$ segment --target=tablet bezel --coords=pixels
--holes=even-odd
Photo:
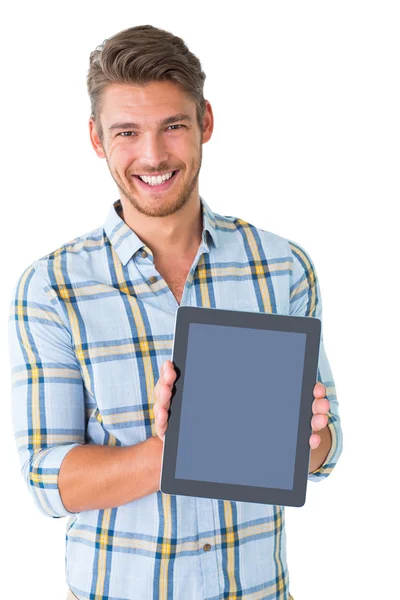
[[[317,375],[321,329],[321,320],[313,317],[294,316],[213,308],[181,306],[177,309],[176,316],[173,350],[171,359],[177,372],[177,377],[173,389],[167,430],[165,434],[160,481],[160,491],[165,494],[189,496],[299,507],[304,505],[308,478],[310,454],[309,438],[312,432],[311,426],[313,395],[313,389],[317,380]],[[299,416],[294,473],[293,490],[182,479],[175,478],[183,389],[189,329],[191,323],[280,331],[306,334],[306,340]]]

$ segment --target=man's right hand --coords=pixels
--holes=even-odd
[[[155,400],[153,409],[155,420],[155,429],[157,435],[163,442],[168,425],[168,413],[170,406],[173,386],[177,375],[172,362],[168,360],[162,364],[160,371],[160,377],[154,389],[154,396]]]

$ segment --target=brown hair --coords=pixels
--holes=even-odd
[[[195,102],[197,119],[201,131],[205,109],[205,100],[203,94],[203,87],[206,76],[202,69],[199,59],[190,51],[183,40],[169,32],[150,25],[141,25],[124,30],[107,39],[90,54],[90,64],[87,79],[87,86],[91,104],[92,117],[95,121],[99,136],[101,140],[103,135],[99,117],[101,106],[102,91],[111,83],[144,84],[156,81],[169,81],[177,83]]]

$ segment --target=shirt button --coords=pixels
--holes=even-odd
[[[204,551],[206,551],[206,552],[210,550],[211,549],[211,545],[208,543],[203,546]]]
[[[146,258],[148,254],[145,250],[143,250],[140,252],[140,256],[143,258]]]
[[[151,276],[148,281],[149,281],[150,284],[152,284],[156,282],[157,281],[157,277],[155,276]]]

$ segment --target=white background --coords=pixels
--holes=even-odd
[[[88,138],[89,101],[85,92],[89,53],[106,38],[126,27],[149,23],[180,35],[200,59],[206,73],[205,96],[212,104],[215,120],[214,136],[204,147],[200,192],[215,212],[238,217],[297,242],[309,252],[316,267],[322,291],[324,341],[336,384],[344,435],[344,449],[340,462],[327,480],[309,484],[305,507],[286,509],[290,590],[296,600],[382,600],[400,598],[399,566],[398,467],[399,338],[398,235],[400,116],[399,58],[400,54],[398,4],[394,2],[317,1],[253,2],[121,2],[38,3],[18,2],[1,15],[1,225],[1,351],[2,411],[1,450],[3,464],[1,492],[2,538],[2,599],[65,600],[64,533],[66,521],[46,518],[37,511],[22,479],[11,426],[10,391],[6,336],[8,309],[13,284],[26,266],[64,243],[102,224],[118,192],[104,162],[95,157]]]

